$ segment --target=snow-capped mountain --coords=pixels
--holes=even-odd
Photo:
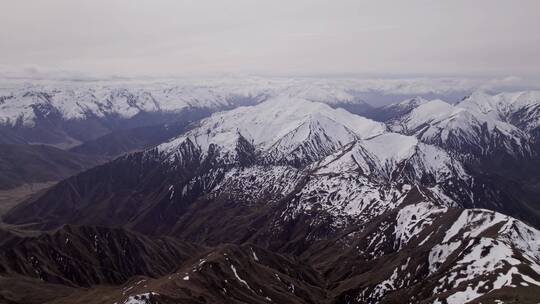
[[[229,191],[251,201],[283,199],[292,188],[300,190],[290,204],[291,210],[309,210],[322,201],[327,202],[324,208],[331,212],[341,210],[338,215],[359,217],[365,211],[370,213],[366,220],[379,213],[396,207],[403,203],[402,199],[413,189],[441,205],[468,207],[477,206],[502,208],[513,204],[513,200],[501,194],[501,190],[483,177],[465,169],[461,155],[439,142],[429,143],[428,137],[405,135],[388,132],[384,124],[324,104],[281,95],[252,106],[246,106],[215,114],[202,120],[187,132],[162,144],[135,155],[129,155],[116,161],[129,172],[132,166],[138,167],[140,179],[128,180],[137,184],[148,178],[159,188],[144,189],[163,197],[164,202],[196,198],[201,195],[218,195]],[[438,123],[449,113],[462,113],[442,101],[424,102],[408,115],[410,124],[426,107],[445,106],[448,112],[432,111],[431,121]],[[478,144],[471,139],[470,144]],[[130,221],[130,217],[121,220]]]
[[[69,148],[123,129],[170,124],[186,124],[206,116],[215,111],[230,109],[242,105],[258,103],[266,98],[264,88],[238,87],[210,87],[192,86],[188,87],[155,85],[146,87],[85,85],[75,86],[29,86],[25,86],[2,92],[3,96],[0,102],[0,133],[5,135],[0,139],[2,143],[43,143]]]
[[[160,152],[172,160],[179,158],[187,145],[193,146],[204,158],[211,152],[217,154],[227,163],[239,161],[239,147],[250,150],[252,155],[265,163],[304,164],[318,160],[357,139],[372,137],[385,132],[385,125],[348,112],[342,109],[334,109],[325,104],[313,102],[298,98],[276,97],[255,106],[238,108],[227,112],[215,114],[208,118],[201,121],[199,126],[183,135],[157,147]]]
[[[32,87],[19,89],[12,92],[6,92],[0,103],[0,124],[11,125],[21,124],[28,127],[34,126],[39,116],[47,116],[56,113],[64,120],[80,120],[95,117],[117,116],[121,118],[128,119],[145,112],[178,112],[184,109],[193,107],[198,108],[221,109],[233,107],[238,103],[256,103],[264,98],[262,90],[256,90],[231,88],[227,90],[205,87],[152,87],[145,89],[126,87],[88,87],[46,88]]]
[[[187,123],[198,120],[214,112],[231,109],[240,106],[257,104],[269,98],[283,96],[325,103],[335,108],[341,107],[357,112],[372,108],[356,96],[350,87],[332,85],[310,81],[278,81],[254,80],[242,82],[235,81],[231,82],[188,83],[162,82],[138,84],[128,83],[109,84],[91,83],[66,83],[39,85],[18,84],[11,88],[0,88],[0,143],[13,143],[48,144],[63,148],[69,148],[124,129],[169,124]],[[138,141],[149,141],[146,139],[134,139]]]
[[[385,122],[396,132],[418,136],[423,141],[474,155],[489,155],[493,153],[506,153],[514,156],[531,155],[528,141],[532,138],[537,143],[540,120],[539,93],[534,91],[491,95],[477,92],[455,105],[435,100],[431,101],[418,97],[375,109],[361,99],[358,90],[368,90],[363,87],[355,88],[355,83],[314,80],[292,80],[282,81],[258,79],[241,82],[209,82],[206,86],[199,83],[156,83],[140,85],[130,83],[106,85],[85,83],[81,84],[20,85],[0,91],[0,141],[7,143],[39,143],[52,144],[61,147],[71,147],[97,138],[119,129],[169,123],[176,121],[192,122],[217,111],[226,110],[245,105],[253,105],[278,96],[324,103],[334,108],[341,108]]]
[[[465,99],[458,104],[459,107],[471,110],[499,120],[513,124],[525,132],[532,133],[537,136],[538,130],[540,126],[540,91],[523,91],[525,92],[506,93],[502,93],[494,95],[490,95],[482,92],[476,92]]]
[[[423,142],[434,144],[462,155],[470,155],[474,157],[484,157],[500,153],[505,153],[517,157],[523,157],[530,156],[533,152],[528,134],[512,124],[499,120],[490,115],[459,105],[452,105],[441,100],[432,100],[418,106],[408,113],[393,120],[389,124],[391,129],[397,132],[416,136]]]
[[[142,113],[151,112],[178,112],[187,108],[216,109],[230,109],[238,106],[255,104],[270,97],[285,96],[292,98],[299,98],[316,102],[326,103],[335,107],[342,105],[370,106],[356,96],[350,87],[323,82],[303,81],[261,81],[263,80],[226,83],[213,82],[206,85],[198,83],[165,83],[139,84],[123,83],[107,85],[95,84],[67,84],[31,85],[21,84],[12,88],[0,90],[0,125],[20,125],[28,127],[34,126],[39,117],[55,113],[65,120],[78,120],[99,117],[117,116],[126,120]]]

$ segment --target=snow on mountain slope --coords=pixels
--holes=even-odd
[[[238,201],[242,201],[246,203],[251,203],[261,201],[269,203],[275,202],[292,192],[296,186],[302,182],[307,176],[306,172],[287,166],[257,166],[234,168],[227,172],[222,180],[212,191],[211,195],[215,196],[225,194],[233,197]]]
[[[33,106],[42,102],[46,102],[48,96],[43,94],[38,94],[29,92],[18,98],[12,95],[2,96],[0,104],[0,123],[8,125],[22,124],[26,126],[32,126],[36,117]]]
[[[462,187],[471,182],[471,177],[466,174],[461,164],[439,148],[418,142],[414,137],[391,133],[386,133],[367,140],[359,140],[310,166],[312,176],[295,198],[296,213],[314,208],[319,205],[337,218],[345,216],[354,216],[356,220],[367,221],[402,204],[405,198],[414,188],[421,187],[425,200],[435,201],[439,204],[450,206],[460,205],[463,194]]]
[[[368,221],[381,214],[400,206],[411,191],[420,186],[426,200],[449,206],[461,205],[465,186],[471,179],[460,164],[441,149],[418,141],[415,137],[392,133],[383,133],[382,125],[340,110],[331,109],[327,105],[300,100],[291,101],[286,97],[267,101],[256,106],[239,108],[225,113],[218,113],[202,121],[200,126],[169,142],[158,146],[157,151],[172,163],[188,158],[189,151],[196,150],[197,159],[204,159],[206,154],[218,155],[227,164],[238,164],[238,142],[249,142],[262,162],[228,168],[215,187],[208,189],[213,196],[225,195],[248,204],[255,202],[276,202],[297,190],[283,215],[284,219],[291,219],[316,209],[326,210],[333,218],[331,227],[337,228],[347,224],[349,220]],[[306,169],[290,161],[293,155],[305,161]],[[192,186],[189,182],[185,188],[188,193]],[[290,103],[295,106],[283,107]],[[309,151],[318,153],[307,155]]]
[[[231,88],[185,87],[163,87],[159,86],[146,88],[118,87],[108,87],[104,86],[88,87],[80,87],[42,88],[38,87],[22,88],[9,92],[5,92],[0,104],[0,124],[7,125],[14,125],[18,122],[29,127],[33,126],[37,115],[48,115],[50,111],[58,112],[62,118],[68,120],[84,119],[91,116],[102,117],[110,115],[117,115],[123,118],[130,118],[141,112],[175,112],[191,107],[217,109],[230,107],[238,103],[256,103],[264,99],[263,91],[259,90]]]
[[[242,197],[257,201],[263,198],[267,200],[271,197],[275,200],[286,195],[295,185],[302,184],[290,205],[286,217],[293,218],[314,208],[322,208],[334,216],[336,227],[346,224],[347,218],[351,216],[358,221],[368,221],[376,216],[400,206],[411,190],[419,186],[425,200],[448,206],[459,206],[473,203],[474,197],[468,188],[473,178],[467,174],[461,163],[440,148],[420,142],[415,137],[392,133],[385,133],[365,140],[356,140],[321,160],[310,165],[304,173],[285,167],[269,176],[265,167],[256,167],[236,169],[225,177],[223,182],[216,188],[217,192],[225,191],[235,184],[236,192],[242,192]],[[248,176],[265,176],[263,180],[250,178]],[[303,185],[302,179],[309,177]],[[287,188],[282,185],[292,185]]]
[[[489,115],[457,105],[455,106],[440,100],[433,100],[420,105],[409,113],[390,122],[389,127],[394,131],[415,136],[424,142],[437,145],[455,152],[479,156],[488,155],[502,151],[514,156],[529,156],[532,152],[527,134],[515,126],[497,119]]]
[[[211,147],[217,147],[223,158],[230,162],[236,160],[239,140],[242,139],[254,148],[256,153],[261,153],[266,162],[293,161],[297,159],[309,162],[323,157],[333,152],[343,146],[359,138],[365,138],[381,134],[386,130],[384,125],[340,109],[334,109],[325,104],[312,102],[297,98],[277,97],[255,106],[242,107],[226,112],[215,114],[201,122],[199,126],[183,135],[159,146],[157,150],[168,156],[171,160],[178,156],[179,149],[190,142],[205,155]]]
[[[40,112],[42,107],[59,114],[64,120],[80,120],[91,116],[100,117],[115,115],[124,118],[130,118],[142,112],[176,112],[186,108],[227,109],[238,106],[256,104],[268,98],[280,95],[325,103],[335,106],[342,104],[358,105],[371,107],[355,96],[350,86],[314,80],[282,80],[246,79],[242,81],[234,80],[192,82],[188,81],[172,81],[141,83],[112,83],[107,85],[87,83],[58,83],[39,85],[18,84],[11,88],[0,88],[0,125],[14,125],[18,123],[30,128],[35,124],[37,116],[45,114]]]
[[[283,219],[293,219],[310,212],[323,210],[332,217],[327,218],[329,228],[338,229],[348,225],[350,221],[359,222],[367,222],[380,215],[401,206],[408,195],[417,192],[427,201],[435,202],[440,205],[457,206],[462,203],[463,187],[471,180],[459,162],[454,160],[442,149],[419,142],[416,138],[393,133],[385,133],[366,140],[356,140],[321,160],[313,163],[302,171],[288,166],[256,166],[235,168],[226,173],[219,185],[212,190],[213,195],[231,195],[246,202],[254,202],[263,201],[267,203],[276,202],[296,191],[283,214]]]
[[[432,174],[436,181],[448,177],[468,178],[461,164],[452,158],[443,150],[434,146],[422,143],[412,136],[407,136],[395,133],[385,133],[366,140],[359,141],[346,152],[342,154],[335,153],[321,162],[319,172],[326,173],[344,171],[355,171],[359,169],[365,174],[377,178],[390,181],[396,181],[408,174],[409,182],[419,181],[423,174]],[[410,167],[411,172],[405,172],[407,163]]]
[[[396,163],[408,158],[411,157],[414,152],[414,148],[418,145],[418,141],[415,137],[409,136],[405,136],[395,133],[387,133],[368,140],[363,141],[362,145],[376,157],[386,166],[387,163]]]
[[[438,281],[440,285],[432,292],[437,293],[452,289],[463,289],[463,291],[454,292],[447,297],[447,303],[459,303],[468,302],[492,291],[503,288],[514,288],[518,286],[540,285],[540,232],[513,218],[491,211],[479,209],[462,210],[459,217],[446,232],[443,241],[429,252],[429,268],[431,274],[442,274]],[[450,270],[439,271],[441,266],[451,260]],[[454,256],[452,261],[449,256]]]
[[[524,92],[503,93],[491,95],[481,92],[476,92],[459,103],[458,107],[484,114],[486,116],[513,124],[525,131],[529,132],[534,129],[540,127],[540,91],[522,91]]]
[[[505,92],[493,95],[480,91],[477,91],[458,103],[458,106],[488,115],[504,120],[510,114],[523,108],[526,108],[540,104],[540,91]]]
[[[130,155],[59,184],[39,198],[30,201],[18,218],[33,223],[54,219],[53,225],[60,225],[67,220],[107,220],[91,224],[125,225],[152,234],[156,232],[218,242],[257,242],[302,255],[302,261],[318,261],[325,284],[324,294],[334,297],[337,302],[347,298],[360,303],[392,302],[395,298],[407,303],[464,303],[509,290],[519,293],[519,288],[540,287],[540,233],[519,221],[495,212],[476,209],[455,209],[468,199],[475,200],[479,192],[472,193],[473,177],[469,176],[460,161],[440,147],[461,135],[459,143],[482,144],[483,137],[511,135],[512,126],[477,110],[451,105],[440,101],[422,102],[401,121],[415,130],[414,136],[387,132],[384,125],[327,105],[285,95],[254,105],[214,114],[183,135],[154,149]],[[224,282],[225,277],[249,294],[257,292],[253,271],[240,267],[261,262],[252,249],[248,251],[249,263],[231,265],[230,257],[219,254],[231,276],[217,276],[215,282]],[[135,103],[121,90],[112,95],[134,107],[123,108],[122,104],[99,103],[103,109],[113,108],[131,115],[130,109],[141,108],[151,110],[159,107],[149,97]],[[193,271],[181,275],[183,284],[200,283],[200,277]],[[190,163],[184,168],[170,167],[168,161]],[[158,289],[160,295],[171,288]],[[31,98],[50,98],[37,95]]]
[[[497,228],[497,239],[513,246],[530,254],[530,258],[540,264],[540,232],[528,226],[522,222],[513,218],[493,211],[482,209],[467,209],[462,212],[459,217],[447,231],[443,240],[444,243],[464,237],[478,237],[485,233],[489,233],[489,229]]]
[[[367,258],[375,259],[371,263],[388,256],[392,256],[384,264],[391,263],[387,269],[377,268],[368,274],[362,273],[363,277],[377,274],[377,283],[371,283],[359,291],[355,290],[357,302],[379,303],[386,298],[392,298],[394,293],[398,293],[400,299],[408,298],[407,303],[450,303],[489,302],[490,297],[501,298],[502,294],[520,293],[523,288],[531,287],[536,288],[540,287],[540,271],[538,255],[539,250],[540,232],[519,221],[496,212],[479,209],[456,210],[421,200],[415,203],[401,206],[397,213],[391,213],[374,229],[366,228],[366,241],[353,243],[355,251],[362,253],[355,259],[360,260]]]

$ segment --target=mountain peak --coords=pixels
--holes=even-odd
[[[239,133],[261,153],[271,154],[270,159],[281,158],[293,152],[298,148],[304,146],[303,150],[311,150],[323,153],[332,152],[336,149],[358,138],[368,138],[385,132],[385,125],[351,113],[341,109],[334,109],[323,103],[314,102],[299,98],[280,96],[266,101],[254,106],[241,107],[227,112],[217,113],[202,121],[199,126],[179,137],[159,146],[158,150],[170,155],[188,138],[199,147],[205,153],[211,145],[216,145],[225,154],[234,154],[233,150]],[[325,156],[320,154],[317,158]]]
[[[441,100],[433,100],[418,106],[408,113],[401,116],[390,122],[390,129],[397,132],[416,136],[422,141],[448,148],[463,154],[481,155],[502,152],[517,157],[529,155],[531,150],[527,135],[517,127],[499,119],[498,114],[494,115],[489,103],[490,99],[482,93],[478,93],[456,105],[452,105]],[[472,102],[474,96],[478,96],[478,102]]]

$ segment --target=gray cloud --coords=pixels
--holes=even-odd
[[[535,0],[509,1],[498,0],[456,1],[439,1],[417,0],[411,1],[305,0],[285,1],[251,0],[197,1],[175,0],[91,0],[9,1],[2,2],[0,34],[0,64],[8,70],[20,70],[32,65],[42,70],[61,70],[100,74],[139,75],[180,75],[226,73],[277,74],[392,74],[539,75],[540,55],[540,2]]]

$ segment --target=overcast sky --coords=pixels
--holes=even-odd
[[[381,75],[428,74],[459,75],[500,75],[539,76],[540,69],[540,0],[503,1],[495,0],[410,1],[280,0],[266,1],[252,0],[216,1],[144,0],[0,0],[0,69],[11,71],[65,70],[89,73],[127,75],[179,75],[229,73],[243,73],[268,75],[373,74]]]

